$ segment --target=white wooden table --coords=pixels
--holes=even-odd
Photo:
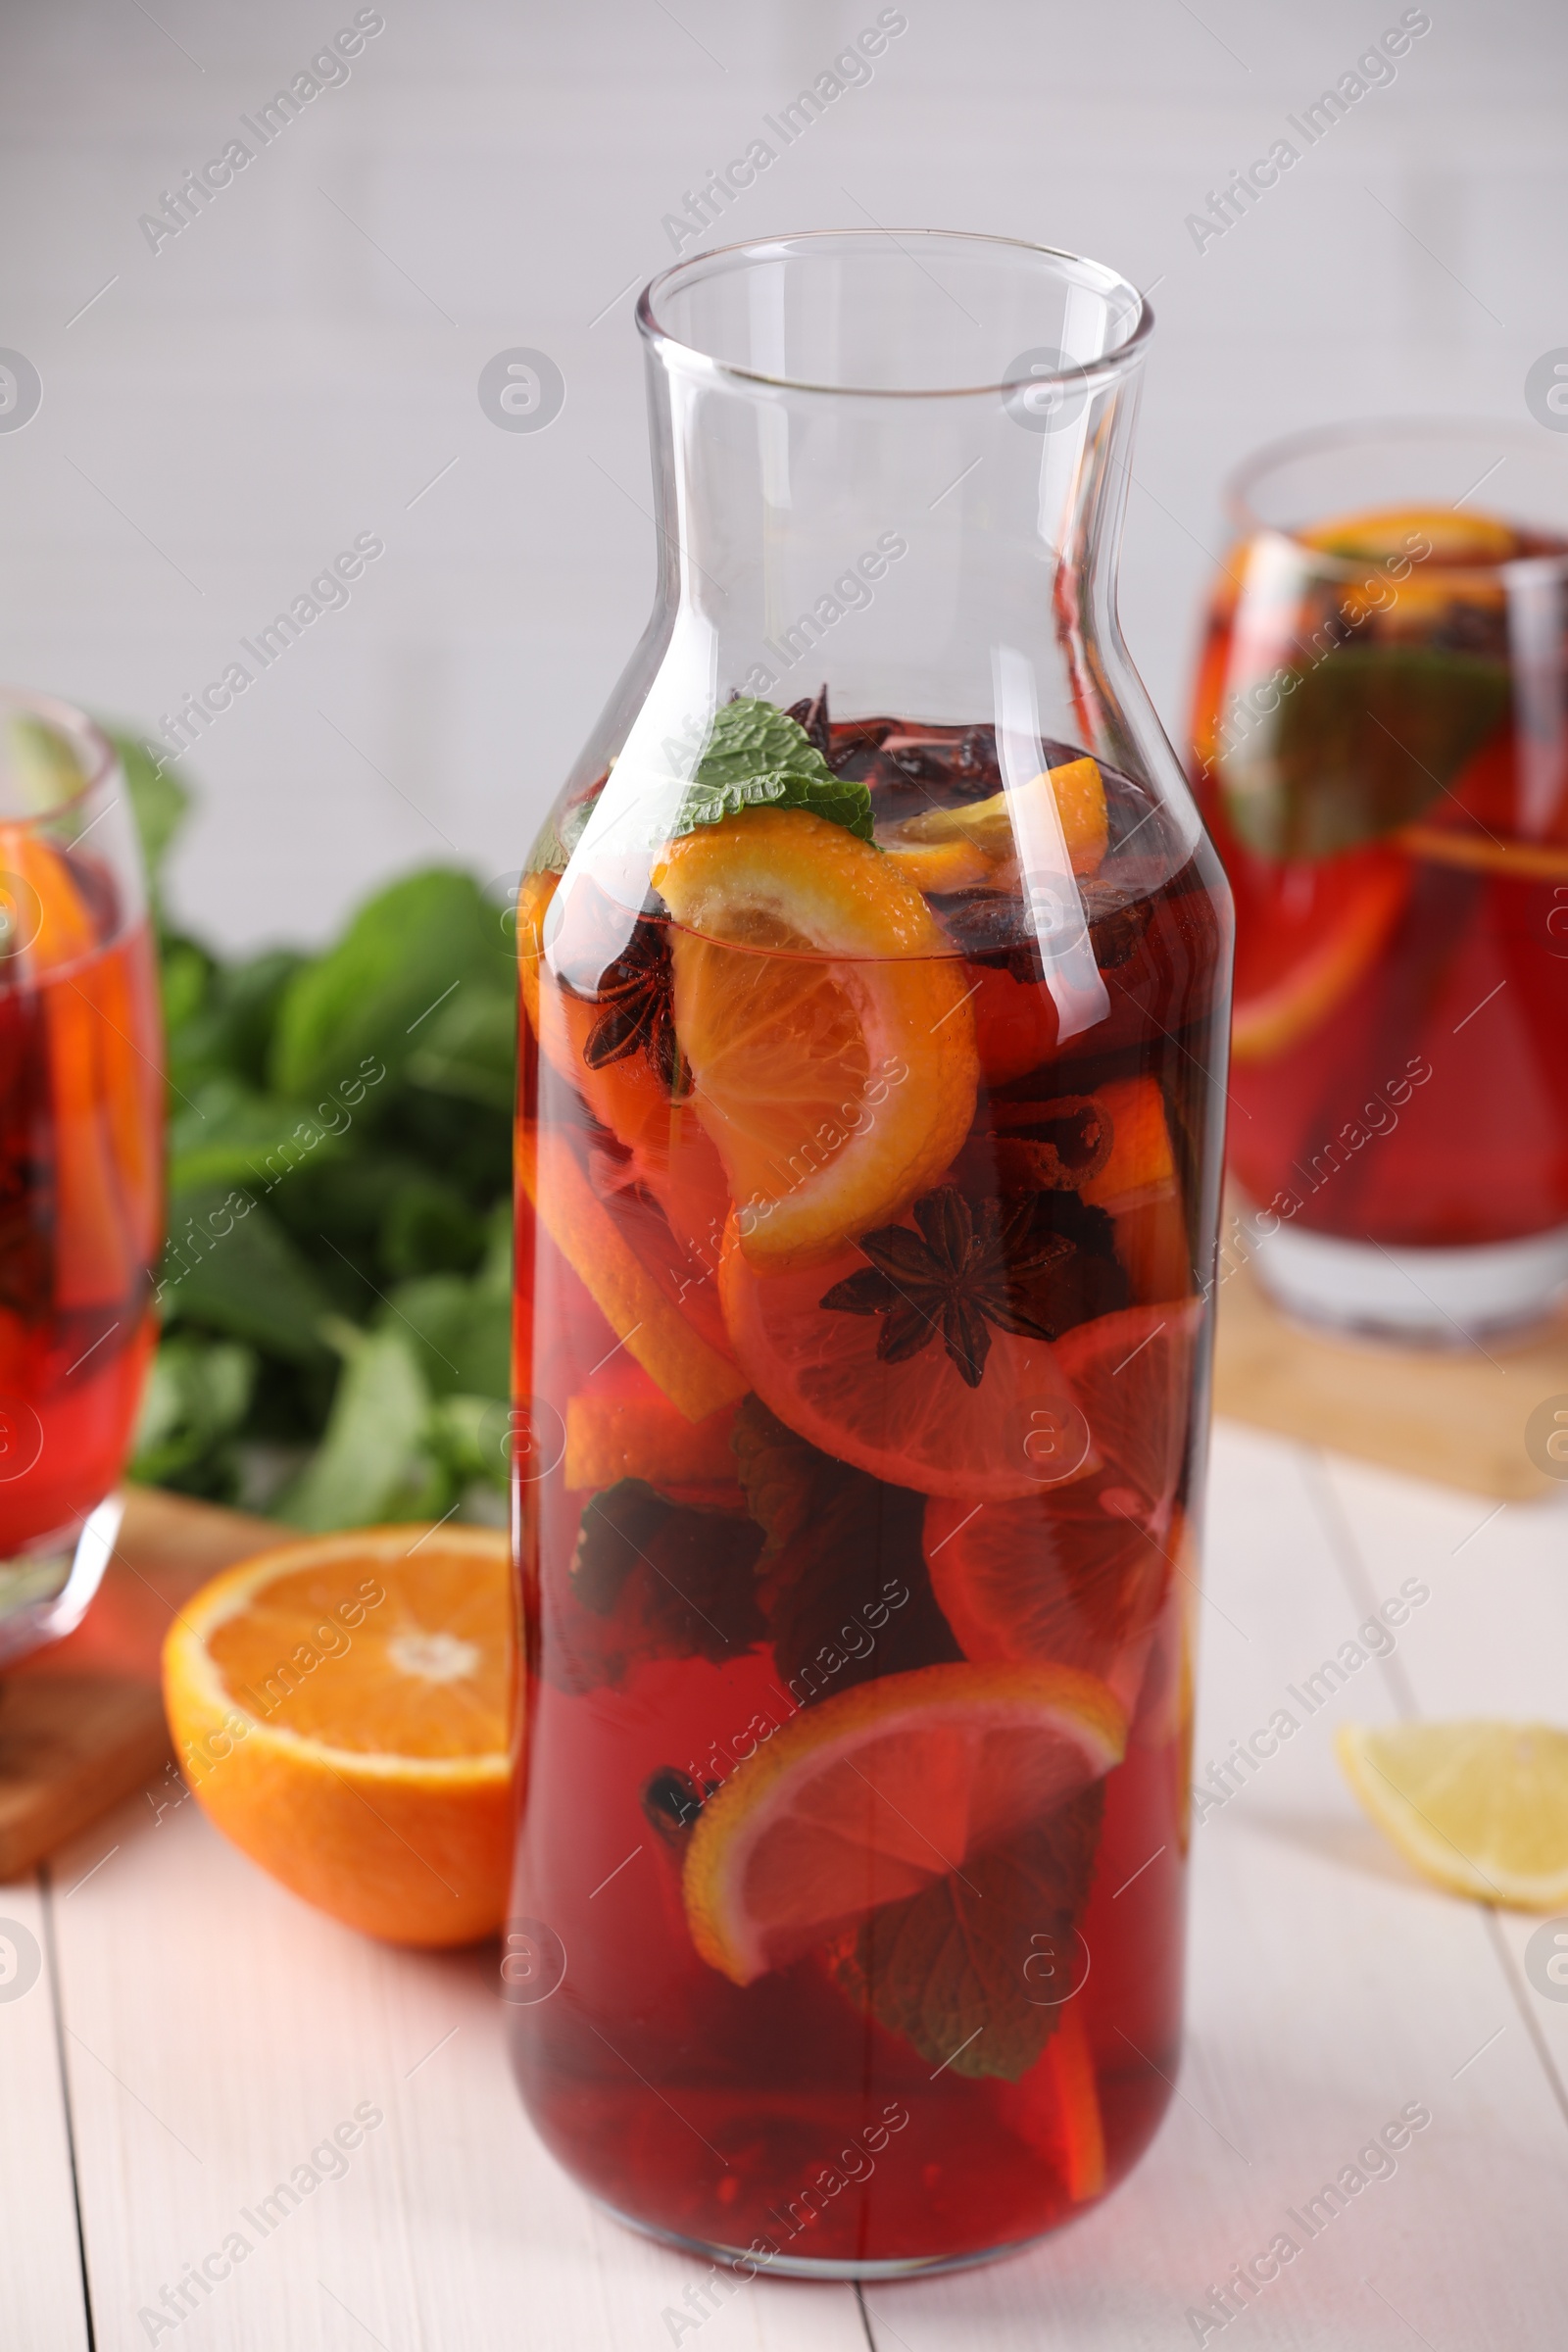
[[[864,2291],[758,2279],[704,2322],[702,2352],[934,2352],[979,2344],[1004,2352],[1152,2352],[1200,2340],[1189,2313],[1289,2222],[1408,2102],[1428,2107],[1433,2122],[1237,2316],[1201,2339],[1312,2352],[1544,2352],[1568,2340],[1568,2007],[1532,1988],[1523,1966],[1534,1922],[1458,1903],[1417,1884],[1356,1813],[1330,1751],[1334,1721],[1418,1712],[1568,1715],[1568,1503],[1506,1507],[1395,1480],[1223,1424],[1215,1437],[1199,1771],[1254,1729],[1408,1577],[1429,1587],[1387,1662],[1369,1662],[1246,1788],[1197,1829],[1190,2037],[1177,2096],[1150,2155],[1105,2208],[1030,2254],[975,2272]],[[637,2352],[694,2338],[670,2324],[704,2266],[629,2234],[593,2208],[532,2139],[507,2073],[491,1954],[415,1958],[368,1943],[303,1908],[227,1848],[189,1803],[162,1814],[138,1798],[57,1857],[46,1883],[0,1887],[0,1915],[25,1926],[43,1953],[36,1983],[0,2005],[0,2347],[10,2352],[120,2352],[151,2343],[248,2352]],[[385,2120],[265,2239],[239,2218],[359,2108]],[[254,2249],[174,2327],[142,2316],[239,2228]]]

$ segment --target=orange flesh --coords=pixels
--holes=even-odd
[[[234,1706],[275,1728],[341,1750],[427,1759],[491,1755],[507,1747],[513,1618],[505,1561],[476,1561],[473,1551],[444,1552],[437,1537],[400,1561],[352,1558],[280,1574],[209,1634],[207,1649]]]

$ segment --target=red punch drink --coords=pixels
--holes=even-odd
[[[1229,912],[1210,854],[1141,784],[1066,743],[1036,741],[1022,786],[1005,790],[994,726],[828,720],[825,693],[788,714],[754,698],[718,710],[680,828],[654,849],[647,899],[629,910],[564,849],[593,822],[597,786],[564,811],[519,897],[524,1053],[518,1126],[518,1396],[528,1398],[519,1496],[528,1666],[525,1810],[507,1960],[519,2075],[534,2122],[556,2155],[616,2212],[757,2268],[870,2274],[963,2260],[1029,2240],[1105,2194],[1150,2139],[1177,2064],[1199,1499]],[[762,807],[734,784],[746,761],[791,785]]]
[[[1253,1226],[1263,1279],[1303,1314],[1443,1344],[1540,1316],[1568,1278],[1568,659],[1562,605],[1568,536],[1430,498],[1422,502],[1263,525],[1241,545],[1214,601],[1195,704],[1200,798],[1236,893],[1237,957],[1229,1155]],[[1447,465],[1456,495],[1494,462],[1492,493],[1551,504],[1550,490],[1485,434],[1435,432],[1400,449],[1372,443],[1352,480],[1340,480],[1360,445],[1328,444],[1257,468],[1259,504],[1347,503],[1381,472]],[[1536,472],[1556,470],[1560,525],[1568,527],[1568,467],[1530,449]]]
[[[38,816],[0,815],[0,1657],[16,1654],[49,1632],[67,1630],[52,1615],[83,1522],[117,1484],[127,1452],[154,1330],[151,1276],[163,1233],[163,1085],[157,983],[122,779],[105,742],[74,715],[13,697],[3,709],[3,773],[11,810],[38,808]],[[71,1606],[85,1605],[78,1579]]]
[[[728,2289],[760,2272],[888,2278],[1018,2248],[1106,2195],[1152,2137],[1178,2066],[1195,1619],[1229,1007],[1231,906],[1221,866],[1113,626],[1115,534],[1147,306],[1114,271],[1039,248],[935,232],[915,242],[833,231],[693,257],[643,295],[662,556],[656,614],[529,856],[517,902],[522,1048],[516,1151],[516,1535],[527,1665],[516,1869],[501,1968],[521,2092],[545,2144],[615,2215],[725,2264]]]

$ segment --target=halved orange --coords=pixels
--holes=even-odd
[[[494,1931],[505,1914],[510,1854],[514,1623],[509,1542],[493,1530],[404,1526],[281,1544],[211,1581],[180,1611],[164,1644],[164,1695],[180,1763],[204,1811],[235,1844],[295,1893],[358,1930],[398,1942],[430,1946],[467,1943]]]
[[[652,877],[680,927],[672,941],[675,1023],[699,1117],[718,1150],[736,1207],[741,1249],[760,1267],[781,1269],[826,1259],[853,1235],[888,1220],[951,1164],[973,1116],[978,1070],[962,970],[921,896],[871,844],[806,810],[749,809],[678,839]]]
[[[742,1984],[816,1946],[880,1904],[911,1895],[987,1847],[1050,1814],[1119,1762],[1127,1740],[1124,1711],[1096,1678],[1066,1668],[938,1665],[879,1679],[801,1712],[742,1764],[703,1809],[685,1861],[684,1895],[693,1941],[707,1963]]]

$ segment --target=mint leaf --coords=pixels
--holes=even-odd
[[[545,819],[530,851],[525,871],[564,873],[599,800],[601,787],[566,808],[558,819],[553,813]]]
[[[753,1571],[760,1543],[759,1528],[738,1512],[709,1511],[672,1503],[642,1480],[626,1479],[589,1498],[583,1508],[568,1575],[544,1578],[539,1602],[544,1621],[541,1650],[546,1673],[559,1687],[576,1693],[620,1683],[636,1666],[658,1659],[706,1658],[716,1664],[737,1663],[763,1635]]]
[[[613,1487],[591,1496],[583,1508],[569,1574],[572,1592],[585,1607],[606,1618],[614,1614],[628,1580],[667,1516],[669,1507],[650,1485],[635,1478],[626,1478]]]
[[[342,936],[321,955],[297,969],[282,995],[271,1041],[270,1080],[278,1095],[315,1099],[380,1064],[382,1078],[401,1079],[409,1059],[424,1046],[426,1017],[464,985],[484,987],[495,973],[495,912],[470,875],[454,869],[430,868],[402,877],[362,905]],[[375,1112],[382,1115],[391,1095],[376,1095]]]
[[[842,826],[864,841],[873,838],[870,794],[865,784],[837,777],[799,722],[767,701],[740,697],[718,710],[676,819],[674,830],[680,835],[752,807],[768,806],[803,809]]]
[[[362,1334],[346,1323],[339,1328],[348,1353],[321,1444],[298,1476],[276,1499],[275,1514],[304,1530],[321,1532],[425,1516],[432,1511],[437,1491],[434,1468],[425,1445],[430,1398],[410,1340],[398,1329]]]
[[[961,1659],[962,1654],[932,1593],[921,1544],[925,1497],[882,1483],[828,1456],[786,1428],[756,1396],[741,1403],[731,1440],[751,1515],[767,1537],[759,1562],[757,1592],[780,1684],[800,1705],[808,1705],[877,1677]]]
[[[1508,714],[1509,672],[1501,662],[1428,646],[1375,644],[1337,646],[1314,668],[1297,673],[1294,687],[1216,762],[1227,818],[1245,845],[1269,858],[1314,861],[1362,845],[1418,818]]]
[[[817,1473],[827,1458],[784,1424],[753,1394],[738,1405],[730,1441],[752,1519],[762,1528],[766,1539],[761,1557],[764,1563],[799,1530],[809,1513]]]
[[[833,1949],[830,1965],[841,1987],[857,2005],[909,2043],[929,2064],[968,2077],[1017,2081],[1036,2064],[1060,2018],[1060,2005],[1041,2000],[1051,1982],[1041,1957],[1071,1973],[1074,1931],[1089,1895],[1102,1808],[1104,1784],[1098,1782],[1039,1825],[975,1857],[914,1896],[876,1909]]]
[[[260,1360],[253,1348],[237,1343],[178,1333],[164,1340],[150,1368],[135,1436],[135,1452],[127,1474],[138,1483],[176,1487],[214,1499],[231,1502],[238,1493],[239,1477],[232,1443],[250,1408]]]
[[[326,1356],[319,1326],[332,1303],[319,1275],[264,1203],[220,1183],[174,1192],[170,1200],[167,1242],[158,1296],[166,1328],[178,1321],[191,1321],[211,1334],[239,1340],[287,1364],[311,1368],[318,1379]]]

